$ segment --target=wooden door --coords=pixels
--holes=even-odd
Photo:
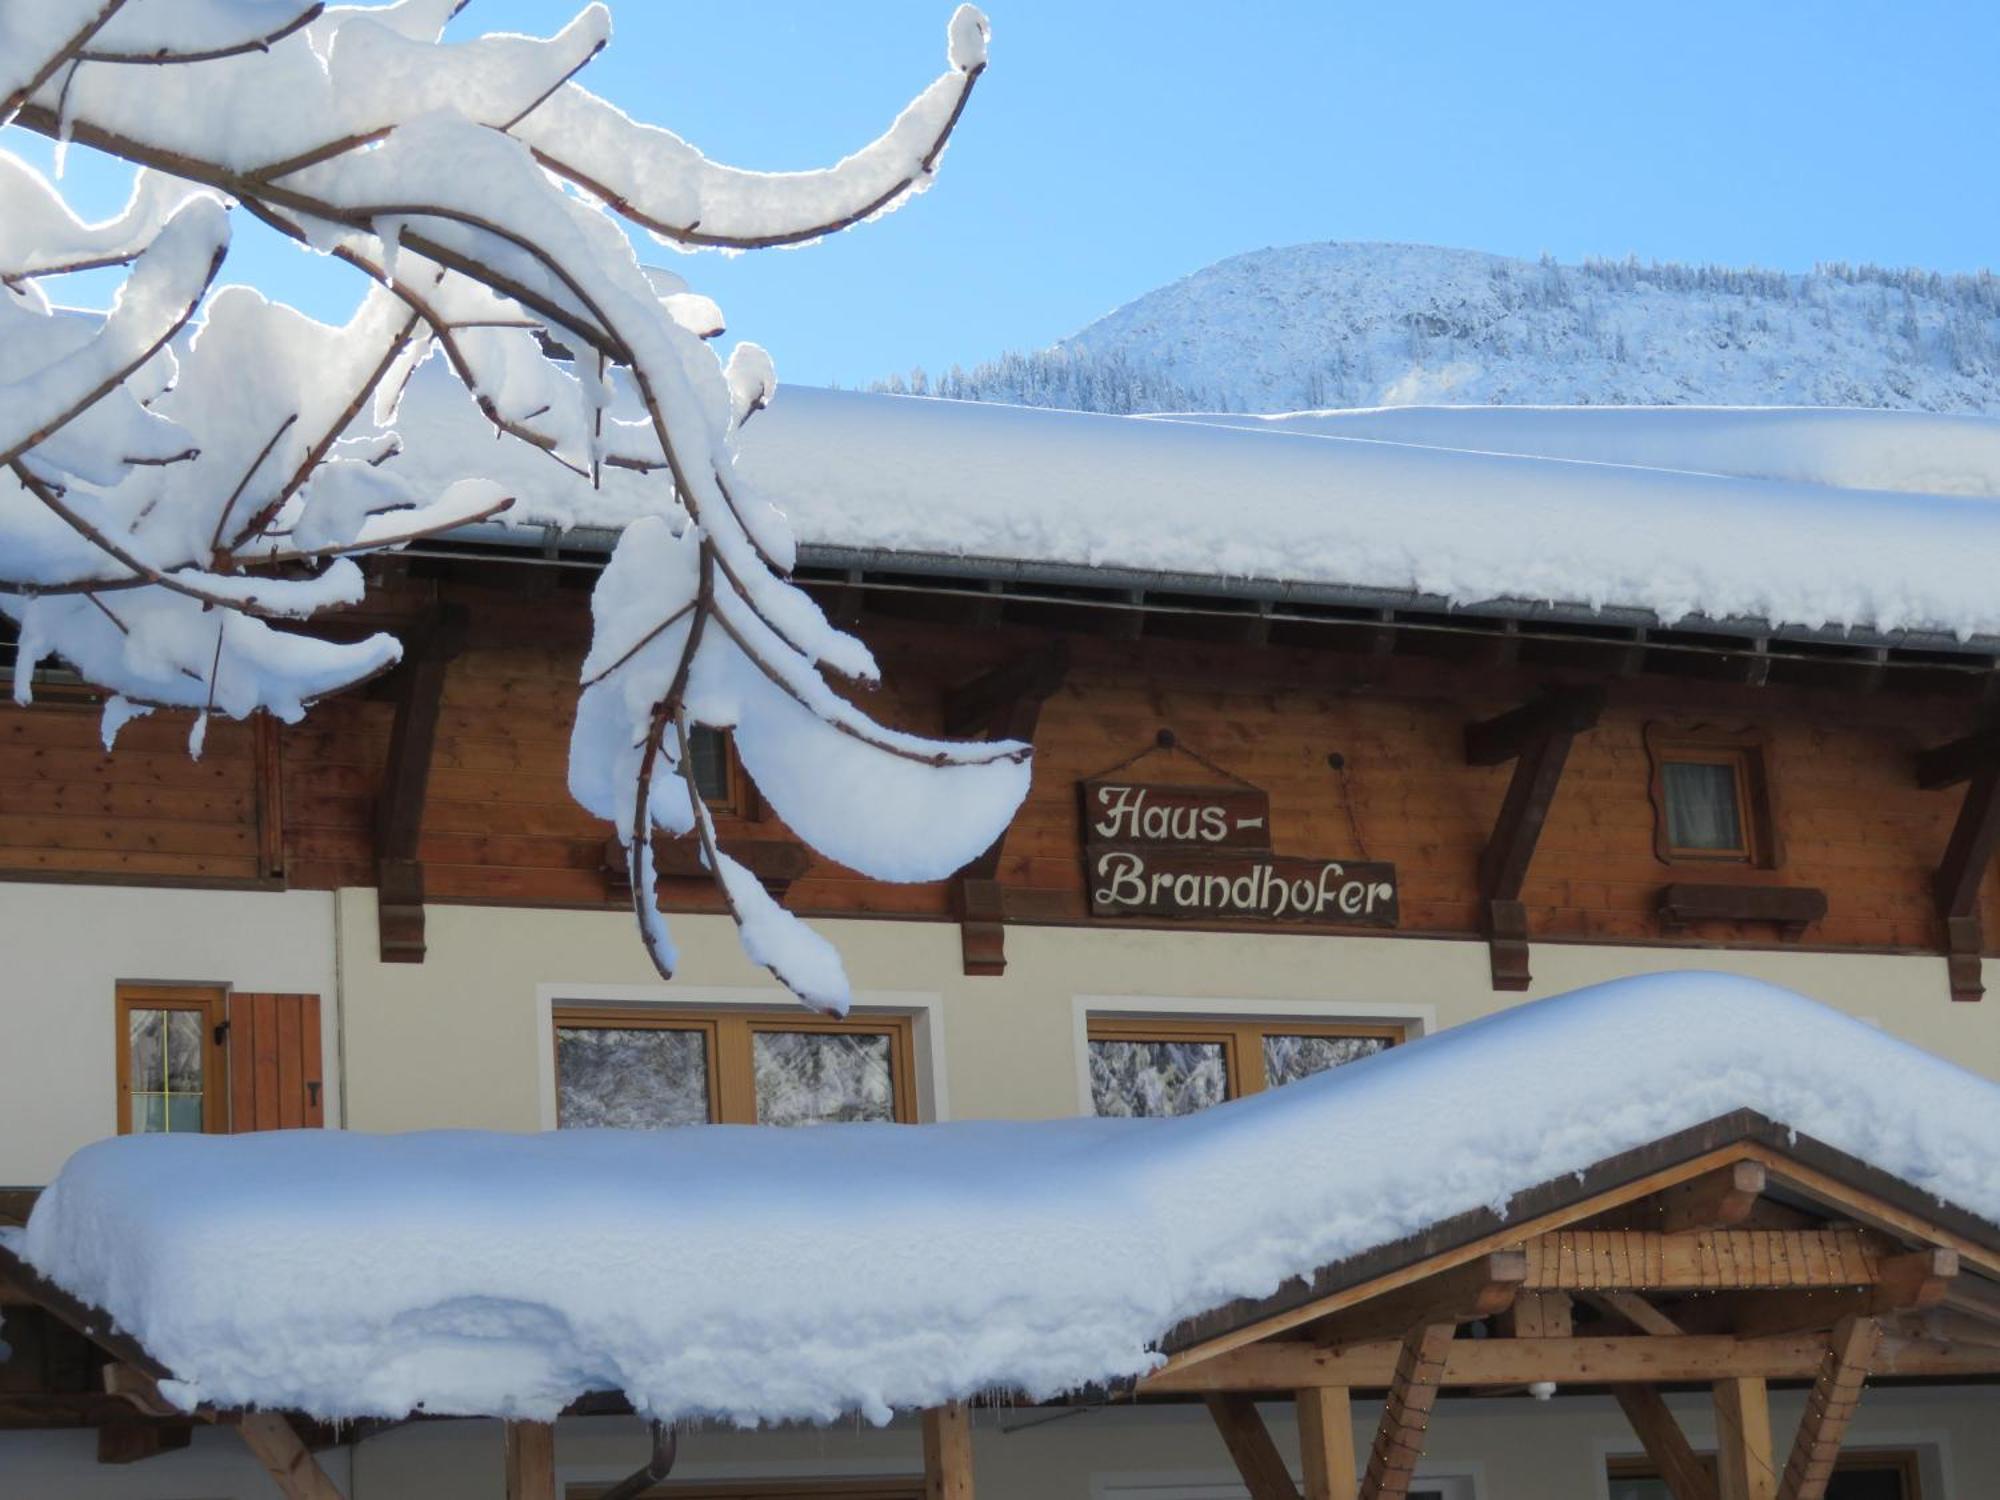
[[[318,995],[235,992],[228,999],[229,1078],[231,1099],[230,1128],[234,1132],[321,1127],[325,1124],[319,999]]]

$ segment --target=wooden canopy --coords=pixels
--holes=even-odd
[[[1255,1404],[1281,1394],[1297,1402],[1307,1500],[1391,1500],[1407,1494],[1441,1390],[1609,1389],[1677,1500],[1819,1500],[1866,1381],[2000,1377],[2000,1227],[1938,1201],[1864,1163],[1742,1111],[1517,1195],[1502,1214],[1482,1209],[1314,1272],[1265,1299],[1236,1302],[1180,1324],[1163,1340],[1163,1366],[1116,1394],[1134,1401],[1205,1399],[1254,1500],[1299,1500],[1300,1493]],[[156,1388],[171,1373],[134,1341],[0,1246],[0,1304],[38,1308],[46,1325],[26,1341],[46,1370],[56,1334],[87,1348],[85,1385],[38,1393],[0,1379],[0,1425],[95,1426],[102,1460],[123,1463],[185,1444],[192,1423],[234,1426],[292,1500],[337,1500],[311,1450],[333,1436],[283,1412],[176,1411]],[[973,1441],[963,1404],[924,1414],[928,1494],[971,1500]],[[553,1435],[547,1424],[508,1423],[509,1496],[553,1497]],[[1661,1395],[1673,1385],[1711,1390],[1721,1439],[1715,1472],[1695,1453]],[[1766,1391],[1772,1381],[1810,1385],[1807,1410],[1796,1435],[1772,1433]],[[1367,1453],[1356,1455],[1349,1415],[1354,1391],[1383,1393],[1385,1406]]]
[[[1257,1412],[1255,1398],[1286,1394],[1296,1401],[1308,1500],[1393,1500],[1408,1493],[1437,1395],[1446,1388],[1537,1392],[1584,1387],[1612,1392],[1676,1500],[1820,1500],[1865,1380],[2000,1377],[2000,1229],[1847,1156],[1743,1111],[1516,1196],[1503,1214],[1476,1211],[1314,1273],[1264,1300],[1240,1302],[1182,1324],[1165,1339],[1166,1363],[1132,1389],[1136,1399],[1202,1396],[1255,1500],[1298,1500],[1299,1492]],[[1696,1455],[1662,1397],[1663,1386],[1710,1387],[1721,1441],[1715,1473]],[[1811,1386],[1800,1431],[1774,1443],[1766,1396],[1773,1380]],[[1382,1392],[1385,1405],[1369,1451],[1357,1461],[1349,1419],[1351,1392]]]

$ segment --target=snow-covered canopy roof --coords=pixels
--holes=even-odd
[[[1926,637],[1922,645],[1999,635],[2000,419],[1911,412],[1795,408],[1419,407],[1281,415],[1116,416],[786,386],[740,434],[740,473],[791,518],[805,563],[961,571],[1052,582],[1079,582],[1516,614],[1550,606],[1609,611],[1626,624],[1701,621]],[[624,524],[623,476],[607,475],[600,491],[554,494],[543,479],[543,506],[515,516],[611,530]],[[421,374],[410,399],[427,427],[444,417],[426,396],[444,393]],[[469,455],[494,446],[468,425]]]
[[[1632,978],[1517,1008],[1307,1080],[1181,1119],[564,1132],[547,1134],[290,1132],[238,1137],[129,1136],[85,1147],[1,1248],[112,1320],[180,1381],[167,1391],[192,1405],[289,1407],[326,1418],[449,1412],[546,1419],[586,1392],[621,1390],[648,1415],[717,1414],[746,1422],[928,1405],[997,1387],[1040,1396],[1145,1373],[1177,1325],[1399,1240],[1744,1109],[1892,1177],[2000,1251],[2000,1087],[1789,991],[1725,975]]]

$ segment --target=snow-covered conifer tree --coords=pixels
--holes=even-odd
[[[655,904],[654,831],[697,838],[752,954],[810,1004],[840,1009],[848,992],[838,958],[719,847],[686,753],[696,726],[731,728],[743,765],[789,826],[827,855],[881,879],[938,879],[991,844],[1027,789],[1025,745],[943,743],[881,728],[833,688],[826,673],[868,684],[878,673],[869,653],[787,580],[795,549],[778,497],[754,494],[733,469],[735,431],[772,397],[772,364],[754,345],[716,357],[719,310],[675,275],[640,264],[625,226],[681,250],[797,245],[890,210],[926,188],[985,62],[985,18],[965,5],[949,21],[947,70],[874,142],[827,170],[763,175],[714,164],[669,131],[631,119],[575,80],[611,37],[608,11],[593,3],[554,37],[441,38],[465,0],[407,0],[371,8],[276,0],[12,0],[0,6],[0,121],[113,154],[143,168],[125,211],[95,225],[72,214],[56,182],[0,151],[0,606],[20,634],[15,696],[26,701],[36,663],[57,656],[110,695],[104,738],[135,713],[192,710],[195,750],[211,714],[298,717],[311,702],[394,666],[398,642],[314,634],[313,618],[364,593],[354,556],[483,519],[616,521],[623,536],[597,588],[570,763],[574,795],[618,829],[648,950],[668,974],[674,951]],[[345,326],[325,327],[243,286],[214,288],[238,213],[350,265],[369,291]],[[106,265],[130,268],[108,315],[56,307],[47,278]]]

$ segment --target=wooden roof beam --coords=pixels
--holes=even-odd
[[[1579,1293],[1580,1299],[1599,1311],[1623,1320],[1641,1333],[1658,1337],[1671,1337],[1683,1334],[1686,1330],[1642,1296],[1634,1292],[1609,1290]]]
[[[1759,1162],[1741,1160],[1669,1189],[1659,1196],[1660,1217],[1657,1227],[1665,1233],[1734,1227],[1745,1224],[1767,1187],[1767,1169]]]
[[[1558,1230],[1526,1241],[1528,1272],[1525,1289],[1581,1291],[1706,1291],[1873,1286],[1891,1261],[1878,1254],[1875,1239],[1858,1229],[1786,1230],[1732,1229],[1666,1233],[1652,1231]]]
[[[1612,1392],[1650,1460],[1668,1489],[1673,1500],[1717,1500],[1716,1483],[1703,1459],[1697,1455],[1655,1385],[1623,1384],[1614,1387]]]
[[[1510,1308],[1528,1275],[1528,1257],[1517,1251],[1494,1252],[1444,1274],[1423,1280],[1307,1326],[1308,1333],[1322,1344],[1341,1345],[1401,1337],[1413,1328],[1442,1323],[1455,1324],[1495,1316]]]
[[[1733,1329],[1742,1338],[1831,1329],[1849,1316],[1875,1318],[1928,1311],[1945,1301],[1959,1272],[1958,1256],[1950,1249],[1929,1249],[1887,1258],[1878,1263],[1875,1284],[1857,1290],[1775,1291],[1740,1300],[1734,1309]]]
[[[1762,1339],[1719,1335],[1459,1339],[1450,1344],[1442,1385],[1457,1388],[1519,1387],[1544,1379],[1572,1385],[1703,1383],[1734,1375],[1778,1380],[1809,1380],[1817,1373],[1828,1342],[1823,1334],[1801,1333]],[[1301,1340],[1273,1339],[1143,1378],[1136,1387],[1141,1396],[1219,1392],[1293,1393],[1309,1387],[1335,1386],[1358,1390],[1384,1390],[1392,1383],[1401,1345],[1391,1341],[1329,1348]],[[1968,1342],[1948,1343],[1929,1339],[1885,1341],[1877,1377],[1961,1379],[2000,1374],[2000,1349]]]
[[[1211,1393],[1204,1398],[1211,1415],[1252,1500],[1301,1500],[1289,1471],[1251,1397],[1235,1393]]]

